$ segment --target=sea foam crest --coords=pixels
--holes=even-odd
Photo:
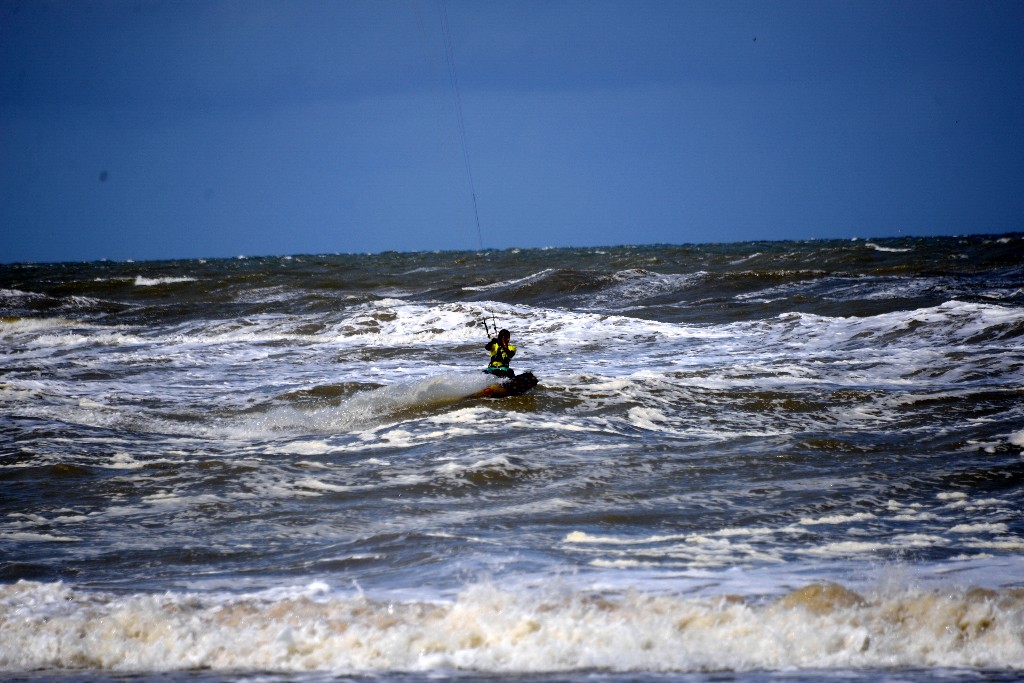
[[[156,286],[168,284],[173,284],[197,281],[196,278],[188,277],[178,277],[172,276],[166,277],[148,278],[140,275],[135,278],[134,284],[137,286]]]
[[[75,591],[65,584],[21,583],[0,587],[0,618],[6,625],[0,648],[0,671],[24,671],[42,668],[153,671],[193,669],[287,671],[470,670],[496,672],[546,672],[601,669],[613,671],[689,671],[809,668],[866,668],[919,667],[1024,668],[1024,647],[1019,630],[1024,614],[1024,595],[1021,591],[889,592],[865,596],[836,584],[811,584],[774,600],[752,601],[736,596],[693,598],[637,592],[609,595],[573,591],[548,593],[506,590],[492,585],[472,585],[451,601],[406,602],[332,593],[324,586],[288,593],[225,596],[174,593],[119,595]]]

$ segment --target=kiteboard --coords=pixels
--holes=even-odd
[[[501,379],[494,384],[490,385],[473,395],[474,397],[493,398],[501,398],[523,394],[534,388],[538,383],[538,379],[529,371],[518,374],[510,379]]]

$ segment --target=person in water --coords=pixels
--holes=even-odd
[[[516,352],[516,347],[510,343],[510,332],[506,329],[502,329],[495,338],[491,339],[485,346],[486,350],[491,354],[490,362],[483,372],[510,379],[515,377],[515,373],[509,366],[511,360]]]

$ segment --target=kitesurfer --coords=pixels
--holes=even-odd
[[[486,344],[485,348],[491,355],[489,364],[483,372],[510,379],[515,377],[515,373],[509,366],[511,360],[516,352],[516,346],[510,343],[510,333],[507,329],[503,329]]]

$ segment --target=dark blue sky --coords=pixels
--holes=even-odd
[[[447,12],[456,63],[468,153],[485,247],[568,246],[995,232],[1024,230],[1024,2],[778,2],[618,1],[526,2],[406,0],[357,2],[3,0],[0,11],[0,261],[126,259],[477,248],[480,243],[445,50],[442,13]]]

